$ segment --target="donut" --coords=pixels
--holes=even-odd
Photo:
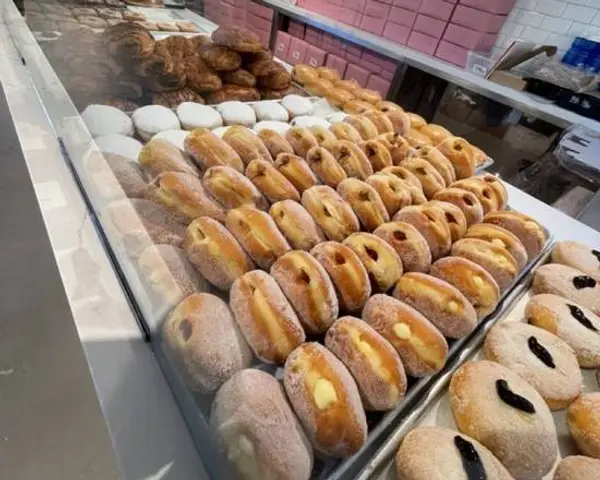
[[[405,112],[400,110],[394,110],[392,111],[384,112],[386,116],[392,124],[394,133],[401,135],[408,133],[411,129],[411,123],[409,115]]]
[[[267,363],[283,364],[290,353],[299,345],[305,341],[305,334],[295,312],[276,281],[264,271],[256,270],[247,273],[237,279],[233,284],[230,291],[229,304],[237,322],[248,344],[257,358]]]
[[[466,363],[455,372],[451,380],[449,390],[450,404],[454,419],[460,431],[479,441],[495,455],[515,478],[532,480],[542,478],[554,465],[558,452],[557,438],[553,417],[543,399],[536,390],[518,375],[502,365],[487,361],[475,361]]]
[[[368,299],[362,313],[362,319],[387,340],[391,343],[400,356],[407,374],[414,377],[422,377],[432,375],[440,371],[445,364],[448,354],[448,346],[446,340],[439,331],[429,320],[416,310],[405,303],[387,295],[377,294]]]
[[[242,125],[234,125],[229,127],[223,135],[222,139],[232,147],[238,154],[246,166],[253,160],[258,159],[273,163],[273,160],[269,151],[262,141],[253,131]]]
[[[425,160],[433,166],[443,178],[446,185],[449,185],[456,181],[456,177],[453,165],[451,163],[438,149],[432,146],[422,146],[417,148],[416,149],[416,153],[419,158]]]
[[[359,232],[351,235],[344,240],[343,244],[353,250],[357,255],[365,267],[372,285],[372,291],[384,293],[391,289],[403,274],[403,267],[400,258],[393,248],[386,242],[379,237],[365,232]]]
[[[409,272],[399,279],[393,292],[394,297],[406,303],[416,309],[428,318],[439,330],[445,336],[449,338],[462,338],[472,331],[477,323],[477,316],[473,307],[462,293],[456,288],[444,280],[419,272]]]
[[[309,131],[313,134],[318,143],[319,146],[329,151],[333,148],[333,146],[338,139],[329,129],[323,126],[319,125],[314,125],[309,127]]]
[[[318,183],[319,182],[307,163],[303,159],[296,155],[281,153],[277,158],[275,162],[275,166],[279,172],[285,176],[299,192],[301,194],[307,189]]]
[[[378,139],[371,139],[373,140],[362,141],[359,145],[365,154],[371,165],[374,172],[378,172],[384,168],[392,166],[393,164],[391,155],[384,142]]]
[[[319,79],[319,75],[316,69],[309,65],[301,64],[295,66],[292,70],[292,76],[293,80],[303,85],[306,84],[311,83]]]
[[[425,426],[415,428],[406,435],[396,455],[396,471],[398,479],[409,480],[447,480],[451,478],[502,480],[513,480],[512,476],[493,454],[484,446],[476,440],[456,431],[436,426]]]
[[[360,226],[359,221],[356,215],[348,203],[334,190],[330,187],[321,185],[312,187],[307,190],[303,193],[301,202],[305,209],[307,210],[328,239],[336,241],[341,241],[351,234],[360,230]]]
[[[348,102],[344,103],[343,108],[344,112],[350,115],[359,115],[371,110],[373,110],[376,108],[371,103],[363,100],[354,98],[354,99],[348,101]]]
[[[465,238],[474,238],[486,241],[503,248],[507,249],[513,257],[517,263],[519,271],[523,269],[527,263],[527,253],[521,241],[513,234],[509,231],[499,226],[491,224],[476,224],[468,228]]]
[[[279,229],[293,249],[304,250],[308,251],[316,245],[326,240],[325,236],[308,212],[297,202],[290,200],[283,200],[272,205],[269,212]]]
[[[506,187],[497,175],[495,175],[488,173],[483,174],[472,178],[480,179],[487,183],[495,192],[498,199],[500,199],[500,204],[499,209],[504,210],[508,203],[508,193]]]
[[[378,130],[374,123],[370,119],[365,116],[359,115],[349,115],[344,118],[343,122],[348,123],[358,131],[363,141],[376,138],[379,134]]]
[[[215,166],[208,169],[201,180],[205,188],[211,196],[227,209],[235,208],[246,205],[255,207],[259,209],[264,210],[268,208],[268,203],[265,198],[250,180],[233,168],[224,166]]]
[[[464,215],[467,222],[467,226],[469,227],[474,224],[480,223],[483,219],[483,208],[478,198],[471,192],[456,188],[445,188],[438,191],[433,197],[433,199],[453,204],[460,208]]]
[[[328,329],[338,316],[339,306],[334,287],[326,271],[317,260],[308,253],[300,250],[294,250],[283,255],[272,266],[270,272],[282,289],[295,309],[306,332],[310,334],[322,333]]]
[[[357,178],[361,180],[365,180],[369,176],[373,174],[373,168],[367,157],[358,145],[345,140],[339,140],[334,145],[332,151],[333,156],[345,171],[347,176]]]
[[[324,184],[333,188],[336,188],[340,182],[347,178],[346,172],[329,151],[320,145],[319,147],[314,147],[308,151],[306,161],[313,172],[319,179]],[[334,143],[338,141],[335,139]]]
[[[362,113],[363,117],[369,119],[375,126],[379,134],[392,133],[395,131],[394,125],[385,113],[375,110],[368,110]]]
[[[576,400],[570,404],[567,410],[567,423],[570,434],[580,452],[592,458],[600,459],[600,392],[584,393]]]
[[[427,125],[427,123],[422,116],[419,115],[411,112],[407,112],[411,122],[411,128],[415,129],[419,129]]]
[[[580,271],[568,266],[559,264],[547,264],[540,267],[535,271],[532,286],[533,293],[549,293],[559,295],[578,304],[582,305],[596,314],[600,316],[600,286],[596,280]]]
[[[325,92],[324,95],[327,100],[329,104],[335,107],[342,108],[348,103],[354,100],[355,96],[350,92],[343,90],[333,88]]]
[[[531,261],[541,253],[547,239],[547,236],[543,228],[537,221],[530,217],[521,213],[513,211],[502,211],[500,212],[493,212],[486,215],[483,220],[484,223],[491,223],[502,227],[509,231],[520,239],[528,254],[528,260]]]
[[[533,296],[527,304],[524,317],[531,324],[544,329],[555,335],[564,341],[573,349],[582,368],[600,368],[600,318],[590,310],[581,305],[554,294],[539,294]]]
[[[412,203],[411,191],[410,187],[406,183],[391,175],[379,173],[372,175],[367,178],[366,183],[376,190],[386,209],[389,216],[392,217],[396,212]]]
[[[426,146],[433,146],[431,139],[418,131],[417,129],[412,128],[402,135],[410,145],[415,148]]]
[[[204,394],[213,392],[238,371],[248,367],[251,363],[252,355],[226,303],[216,296],[206,293],[196,293],[189,296],[179,303],[164,322],[162,333],[162,338],[168,358],[173,362],[188,388],[193,391]]]
[[[325,346],[339,358],[353,376],[359,391],[365,409],[369,411],[389,411],[398,405],[404,397],[407,386],[406,376],[402,362],[397,352],[389,342],[366,323],[356,317],[346,316],[337,320],[326,333],[325,340]]]
[[[338,140],[344,140],[352,142],[357,144],[363,141],[363,139],[359,132],[351,125],[343,121],[338,122],[334,123],[330,126],[330,131],[335,135]]]
[[[370,232],[374,230],[383,223],[389,222],[389,215],[377,191],[369,184],[355,178],[347,178],[338,184],[337,191],[342,198],[351,206],[365,230]]]
[[[597,281],[600,281],[600,250],[590,249],[587,245],[574,241],[560,241],[555,244],[552,250],[552,262],[566,265],[574,268],[592,277]]]
[[[583,456],[575,455],[563,458],[559,463],[554,474],[553,480],[578,480],[582,479],[591,480],[600,480],[600,460],[590,458]]]
[[[416,271],[425,273],[429,271],[432,262],[431,251],[427,242],[421,233],[411,224],[398,221],[393,221],[380,226],[372,233],[381,238],[391,246],[396,252],[400,258],[403,265],[403,271],[406,272]]]
[[[250,162],[247,167],[245,172],[246,176],[262,194],[266,197],[269,202],[273,203],[288,199],[298,201],[300,200],[300,194],[291,182],[276,169],[272,163],[264,160],[256,159]]]
[[[288,141],[279,133],[272,129],[264,128],[257,133],[259,139],[261,140],[274,160],[281,153],[294,154],[294,150]]]
[[[244,249],[260,268],[269,269],[275,260],[291,249],[286,239],[277,227],[275,222],[271,216],[267,213],[249,206],[242,206],[228,212],[226,220],[226,225],[229,231],[233,234]]]
[[[464,139],[457,137],[449,137],[436,146],[440,152],[448,158],[454,167],[458,179],[468,178],[474,175],[476,166],[473,156],[473,152],[469,143]]]
[[[337,70],[327,67],[318,67],[317,70],[319,77],[322,78],[326,79],[333,82],[340,80],[340,75]]]
[[[423,188],[419,180],[413,173],[401,166],[393,166],[391,167],[387,167],[378,172],[381,174],[390,175],[403,182],[409,189],[411,196],[411,205],[420,205],[428,201],[423,192]]]
[[[419,132],[424,135],[430,138],[433,144],[434,145],[438,145],[445,139],[453,136],[451,132],[439,125],[435,124],[428,124],[419,128]]]
[[[315,449],[327,455],[338,458],[345,458],[357,452],[366,443],[367,433],[367,423],[357,386],[348,370],[334,354],[318,343],[303,343],[286,360],[283,377],[284,386],[290,402]]]
[[[412,173],[418,178],[422,185],[424,194],[428,199],[432,199],[437,192],[445,188],[446,186],[444,179],[432,165],[427,161],[417,157],[412,157],[404,161],[403,161],[401,165]]]
[[[148,186],[146,193],[147,198],[159,204],[179,221],[187,225],[196,218],[202,216],[208,216],[220,221],[225,220],[226,210],[209,195],[198,177],[180,172],[165,172],[158,175]]]
[[[375,90],[365,88],[361,88],[356,92],[356,96],[360,99],[366,101],[371,104],[375,106],[379,104],[382,100],[381,93]]]
[[[314,107],[311,101],[303,96],[293,94],[291,95],[286,95],[281,101],[281,105],[290,113],[290,117],[294,118],[293,117],[305,115],[311,115],[314,111]]]
[[[390,111],[395,111],[404,112],[403,108],[395,103],[390,101],[382,101],[377,104],[377,108],[381,111],[385,113],[392,112]]]
[[[478,167],[485,163],[488,159],[489,157],[486,152],[477,147],[470,143],[473,154],[474,161],[476,166]]]
[[[191,156],[197,165],[205,169],[215,166],[225,166],[230,167],[240,172],[244,172],[244,164],[238,153],[229,144],[209,130],[205,128],[198,128],[191,131],[186,137],[184,141],[184,146],[185,152]]]
[[[310,253],[325,269],[329,275],[334,285],[339,303],[340,309],[352,312],[360,311],[371,294],[371,284],[366,270],[362,262],[356,253],[348,247],[338,242],[323,242],[312,249]]]
[[[389,133],[378,136],[378,139],[383,142],[390,152],[392,159],[393,165],[400,166],[402,162],[410,157],[414,152],[414,150],[404,137],[396,133]]]
[[[210,416],[210,430],[215,434],[219,447],[223,451],[236,478],[255,478],[257,474],[263,478],[285,478],[291,480],[304,480],[310,477],[313,466],[313,452],[310,444],[291,408],[279,383],[274,377],[257,369],[244,369],[235,374],[220,387],[213,401]],[[224,471],[223,476],[230,476]]]
[[[412,225],[423,235],[429,246],[433,261],[448,254],[452,245],[450,229],[444,213],[441,209],[425,204],[426,205],[409,206],[402,209],[393,217],[393,221],[398,221],[408,223]]]
[[[288,141],[294,150],[295,154],[304,159],[311,148],[318,146],[318,142],[314,135],[307,128],[301,127],[292,127],[286,132],[285,137]]]
[[[498,196],[496,192],[490,185],[480,178],[476,177],[459,180],[451,184],[450,187],[469,191],[475,195],[479,200],[483,208],[484,215],[491,212],[498,211],[502,203],[502,199]]]
[[[455,205],[451,203],[435,200],[431,200],[426,204],[442,210],[444,214],[450,230],[452,243],[464,237],[467,231],[467,226],[466,219],[462,211]]]
[[[169,141],[162,139],[156,138],[151,140],[142,147],[138,157],[138,161],[153,177],[164,172],[179,172],[198,177],[199,173],[197,168],[187,161],[183,153]]]

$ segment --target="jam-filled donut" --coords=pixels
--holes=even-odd
[[[216,166],[208,169],[203,176],[202,182],[205,188],[211,196],[227,209],[235,208],[246,205],[255,207],[262,210],[266,210],[269,206],[267,200],[250,180],[242,174],[230,167],[220,166]]]
[[[290,144],[281,134],[274,130],[265,128],[258,132],[258,137],[263,143],[268,150],[274,160],[280,153],[294,154],[293,148]]]
[[[321,125],[314,125],[309,127],[309,131],[314,135],[320,147],[324,148],[328,151],[330,151],[337,140],[337,137],[327,128]]]
[[[292,184],[301,194],[307,189],[319,183],[317,178],[308,165],[303,159],[296,155],[293,155],[282,153],[277,158],[275,162],[275,166],[280,173],[289,180]]]
[[[374,123],[370,119],[365,116],[357,115],[349,115],[344,118],[344,122],[349,124],[355,128],[359,133],[363,140],[367,140],[376,138],[379,134],[378,130]]]
[[[333,188],[336,188],[340,182],[347,178],[346,172],[331,153],[322,146],[312,148],[308,151],[306,159],[309,166],[322,183]],[[335,139],[334,144],[338,141]]]
[[[379,195],[390,217],[391,217],[403,207],[411,205],[412,199],[410,187],[402,181],[391,175],[380,173],[369,176],[365,182],[375,189]]]
[[[363,141],[361,134],[353,126],[348,123],[344,122],[335,122],[330,127],[330,131],[335,135],[338,140],[345,140],[357,144]]]
[[[458,188],[469,191],[477,196],[483,208],[485,214],[499,210],[502,206],[503,200],[491,186],[481,178],[476,177],[459,180],[448,186],[454,188]]]
[[[425,135],[431,139],[433,145],[438,145],[447,138],[452,137],[452,133],[445,128],[439,125],[435,124],[427,124],[420,128],[419,127],[419,132]]]
[[[443,178],[435,168],[428,162],[418,157],[411,157],[404,161],[403,161],[401,165],[413,173],[418,178],[422,185],[424,194],[428,199],[432,199],[437,192],[443,189],[447,186]]]
[[[393,166],[391,167],[387,167],[380,171],[379,173],[393,176],[404,183],[408,187],[411,194],[411,205],[419,205],[427,202],[427,198],[425,197],[421,183],[413,173],[401,166]]]
[[[433,146],[423,146],[416,149],[417,156],[425,160],[433,166],[443,178],[447,186],[456,181],[456,175],[452,164],[438,149]]]
[[[436,193],[433,198],[435,200],[442,201],[456,205],[464,213],[468,226],[479,223],[483,220],[483,208],[478,198],[471,192],[456,188],[445,188]]]
[[[347,178],[338,185],[337,190],[339,194],[352,208],[365,230],[370,232],[374,230],[383,223],[389,222],[389,215],[382,200],[376,190],[369,184],[355,178]]]
[[[600,460],[595,459],[579,455],[574,455],[563,458],[559,463],[555,471],[553,480],[578,480],[582,479],[591,480],[600,480]]]
[[[363,180],[374,173],[373,168],[367,157],[359,146],[348,141],[340,140],[333,146],[332,152],[333,156],[345,171],[348,177],[354,177]]]
[[[503,248],[507,249],[511,254],[517,263],[519,270],[523,269],[527,263],[528,258],[527,253],[521,241],[513,234],[509,231],[499,226],[492,224],[477,224],[471,226],[467,231],[465,238],[475,238],[486,241]]]
[[[468,178],[474,175],[476,167],[471,146],[466,140],[458,137],[449,137],[442,141],[437,147],[440,152],[448,158],[454,167],[458,179]]]
[[[292,248],[307,251],[325,240],[325,236],[321,230],[310,215],[302,205],[292,200],[286,200],[272,204],[269,213],[274,220],[277,226]]]
[[[409,223],[394,221],[382,225],[375,230],[373,234],[381,238],[392,246],[402,261],[404,271],[409,273],[413,271],[427,273],[430,268],[432,260],[431,250],[425,238],[419,231],[419,230]]]
[[[399,221],[411,224],[421,233],[426,240],[430,248],[433,260],[436,260],[448,254],[452,246],[451,233],[448,223],[442,210],[436,207],[429,205],[419,205],[406,207],[398,212],[393,218],[394,221]]]
[[[443,211],[450,230],[452,242],[454,242],[464,237],[467,231],[467,224],[466,219],[461,209],[452,203],[435,200],[430,200],[428,204]]]
[[[495,192],[497,196],[501,201],[499,208],[500,210],[504,210],[508,203],[508,192],[504,183],[500,180],[498,176],[489,173],[485,173],[474,177],[482,180],[488,184]]]
[[[591,248],[584,244],[573,241],[560,241],[555,244],[552,250],[552,262],[566,265],[577,269],[590,276],[600,282],[600,250]]]
[[[374,172],[377,172],[387,167],[393,166],[392,158],[389,150],[384,142],[378,139],[373,139],[362,142],[359,144],[372,166]]]
[[[483,220],[484,223],[491,223],[502,227],[510,231],[521,240],[527,252],[529,261],[532,261],[535,257],[539,255],[543,248],[547,239],[547,235],[541,225],[534,219],[521,213],[513,211],[502,211],[500,212],[493,212],[486,215]]]
[[[371,121],[376,127],[379,134],[392,133],[396,130],[390,118],[383,112],[375,110],[369,110],[361,114],[365,117]]]
[[[291,182],[284,177],[273,165],[272,162],[268,162],[264,160],[252,160],[248,165],[246,169],[246,176],[267,199],[269,202],[274,203],[279,201],[288,199],[298,201],[300,200],[300,194]]]
[[[567,424],[571,435],[581,453],[593,458],[600,459],[600,392],[595,392],[591,393],[584,393],[570,405],[567,411]]]
[[[306,128],[302,127],[292,127],[286,132],[285,137],[294,150],[295,154],[304,159],[310,149],[319,145],[317,140],[313,134]]]
[[[401,165],[402,162],[410,157],[415,151],[405,138],[398,134],[394,133],[379,135],[378,139],[383,142],[390,152],[393,164],[396,166]]]

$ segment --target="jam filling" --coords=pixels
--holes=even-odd
[[[513,392],[510,388],[507,381],[503,379],[496,380],[496,390],[498,395],[503,402],[512,407],[527,413],[531,414],[535,413],[535,407],[530,401],[523,397]]]
[[[594,288],[596,285],[596,281],[592,278],[586,275],[580,275],[582,276],[577,276],[573,278],[573,284],[575,288],[579,290],[585,288]]]
[[[553,359],[549,351],[539,343],[539,342],[534,336],[528,337],[528,345],[531,352],[543,363],[550,368],[555,369],[556,367]]]
[[[487,477],[483,463],[478,453],[472,443],[457,435],[454,438],[454,443],[460,454],[464,470],[467,476],[468,480],[486,480]]]
[[[572,316],[585,327],[595,332],[598,332],[598,330],[587,317],[580,308],[574,305],[568,304],[567,305]]]

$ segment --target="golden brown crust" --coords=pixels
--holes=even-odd
[[[318,146],[317,138],[306,128],[302,127],[291,127],[286,133],[285,137],[293,148],[296,155],[304,159],[311,148]]]
[[[417,155],[431,164],[443,178],[447,186],[456,181],[456,177],[453,165],[438,149],[432,146],[421,146],[416,149]]]
[[[297,202],[290,200],[285,200],[273,204],[269,212],[280,230],[289,242],[293,249],[304,250],[308,251],[316,245],[326,240],[325,236],[308,212]]]
[[[223,84],[221,89],[215,90],[205,95],[206,103],[211,105],[223,103],[229,101],[251,102],[260,100],[260,95],[257,89],[253,87],[247,87],[231,84]]]
[[[340,80],[340,76],[338,72],[335,70],[331,68],[327,67],[318,67],[317,70],[319,77],[326,79],[333,82]]]
[[[292,73],[293,79],[297,82],[303,85],[309,83],[311,83],[319,79],[319,75],[317,71],[313,66],[307,65],[302,64],[294,66]]]
[[[503,200],[497,196],[496,191],[489,186],[486,182],[481,179],[473,176],[472,178],[464,179],[455,182],[449,187],[458,188],[469,191],[477,196],[483,208],[484,214],[485,214],[499,210]]]
[[[423,186],[423,191],[426,197],[430,200],[439,191],[445,188],[446,184],[443,178],[433,166],[426,160],[416,157],[411,157],[401,163],[402,166],[407,169],[417,177]]]
[[[600,459],[600,393],[584,393],[574,402],[570,405],[567,411],[567,422],[571,436],[577,445],[578,449],[584,454],[594,458]]]
[[[509,231],[497,225],[491,224],[478,224],[470,226],[465,236],[467,238],[477,238],[491,243],[507,249],[516,260],[519,270],[523,269],[527,263],[527,253],[521,241],[513,234]]]
[[[279,172],[283,174],[294,186],[301,194],[307,189],[317,184],[318,182],[317,178],[311,170],[308,164],[300,156],[284,153],[280,153],[275,162],[275,166]]]
[[[474,177],[475,178],[481,179],[485,182],[495,191],[497,198],[501,200],[499,207],[500,210],[504,210],[508,203],[508,193],[506,187],[497,175],[489,174],[491,173],[484,173],[484,174]]]
[[[239,155],[246,166],[253,160],[258,159],[269,162],[273,162],[271,155],[259,137],[246,127],[241,125],[235,125],[229,127],[222,137],[224,141],[230,145]]]
[[[395,165],[393,166],[384,168],[380,173],[390,174],[394,176],[405,183],[417,188],[422,191],[422,185],[418,178],[410,171],[404,167]]]
[[[199,174],[198,170],[188,162],[181,151],[170,142],[163,139],[152,139],[141,149],[138,159],[139,163],[143,166],[153,175],[157,175],[161,173],[170,171],[186,173],[197,177]]]
[[[240,54],[229,48],[224,46],[214,45],[207,45],[202,52],[202,59],[212,68],[218,71],[223,71],[228,72],[236,70],[240,68],[242,60]]]
[[[236,208],[245,205],[252,206],[265,211],[268,207],[268,202],[256,187],[244,175],[229,167],[216,166],[208,169],[204,175],[202,181],[204,186],[211,196],[227,209]]]
[[[267,149],[271,155],[274,160],[281,153],[294,154],[294,149],[286,139],[276,131],[268,129],[261,129],[257,135]]]
[[[245,172],[246,176],[271,203],[288,199],[300,201],[300,195],[294,186],[275,168],[271,162],[256,159],[251,161],[248,165]]]
[[[331,131],[324,127],[320,125],[314,125],[309,127],[309,131],[314,135],[320,147],[322,147],[329,151],[333,148],[333,146],[337,140],[337,138]]]
[[[335,122],[330,127],[330,131],[335,135],[338,140],[345,140],[349,141],[353,143],[359,143],[363,140],[359,132],[351,125],[347,123],[343,122]]]
[[[272,68],[267,75],[257,77],[257,85],[262,88],[266,88],[275,90],[279,90],[287,88],[291,85],[292,79],[292,75],[280,64],[275,62]]]
[[[483,223],[491,223],[502,227],[508,230],[518,237],[527,251],[529,261],[531,261],[540,253],[544,246],[547,238],[546,234],[542,226],[533,218],[521,213],[514,211],[505,211],[501,212],[494,212],[484,216]]]
[[[415,148],[426,146],[434,146],[430,138],[420,132],[419,130],[411,128],[411,129],[403,134],[403,136],[410,145]]]
[[[417,130],[423,127],[427,124],[423,117],[417,114],[411,112],[407,112],[411,122],[411,128]]]
[[[393,218],[394,221],[399,221],[411,224],[420,232],[426,240],[430,248],[433,261],[448,254],[452,245],[451,233],[443,211],[439,208],[424,204],[425,205],[412,206],[406,207],[398,212]]]
[[[194,160],[199,165],[206,169],[215,166],[224,166],[231,167],[242,173],[244,169],[244,165],[238,153],[228,144],[209,130],[205,128],[199,128],[191,131],[187,136],[184,143],[185,150]]]
[[[328,91],[326,91],[324,95],[330,105],[340,108],[342,108],[348,103],[354,100],[355,96],[351,92],[344,90],[333,88]],[[327,80],[330,82],[332,80]]]
[[[326,94],[334,89],[333,83],[324,79],[318,78],[311,82],[304,85],[304,88],[310,95],[322,97],[326,95]]]
[[[378,130],[374,123],[370,119],[365,116],[353,115],[349,115],[342,121],[351,125],[358,131],[361,136],[363,140],[367,140],[376,138],[379,134]]]
[[[359,99],[367,102],[371,104],[376,107],[382,100],[381,94],[377,91],[371,89],[363,88],[358,90],[356,95]]]
[[[385,114],[392,124],[393,128],[393,133],[400,135],[404,135],[409,133],[411,129],[411,123],[409,115],[405,112],[401,110],[392,110],[385,113]]]
[[[365,230],[370,232],[374,230],[383,223],[389,221],[389,215],[379,195],[375,189],[368,184],[355,178],[347,178],[338,184],[337,191],[344,200],[351,206]]]
[[[424,135],[430,138],[434,146],[438,145],[445,139],[453,136],[451,132],[439,125],[435,124],[428,124],[419,128],[419,132]]]
[[[383,141],[376,139],[361,142],[359,145],[367,157],[372,166],[374,172],[377,172],[385,168],[393,165],[391,154]]]
[[[338,140],[334,145],[332,151],[333,156],[345,171],[348,176],[357,178],[363,180],[374,173],[370,162],[359,146],[346,140]]]
[[[347,178],[346,172],[329,151],[322,147],[313,147],[307,154],[306,160],[309,166],[315,174],[324,184],[334,188],[336,188],[340,182]]]
[[[379,173],[379,174],[370,175],[365,182],[375,189],[379,195],[387,211],[390,218],[398,211],[406,206],[411,205],[412,200],[410,187],[402,181],[392,175]]]
[[[378,134],[395,133],[395,126],[385,113],[375,110],[369,110],[365,112],[364,111],[363,116],[369,119],[376,126]]]
[[[404,109],[395,103],[390,101],[382,101],[377,104],[377,108],[381,111],[385,113],[391,112],[394,111],[404,112]]]
[[[438,208],[443,211],[450,230],[452,242],[454,242],[465,236],[467,229],[467,224],[466,219],[462,211],[458,207],[451,203],[434,200],[430,200],[427,204]]]
[[[385,146],[387,147],[391,155],[393,164],[397,166],[402,164],[401,163],[405,160],[410,157],[414,150],[404,137],[396,133],[389,133],[378,136],[378,139],[383,141]]]
[[[238,52],[249,53],[255,53],[265,49],[260,42],[260,38],[254,33],[247,29],[238,26],[230,25],[226,25],[224,26],[219,26],[211,35],[213,42],[217,45],[224,45]]]
[[[474,175],[476,166],[473,157],[473,153],[470,144],[464,139],[457,137],[450,137],[441,142],[437,147],[439,151],[448,158],[454,167],[458,179],[468,178]]]
[[[245,87],[255,87],[257,81],[255,76],[251,73],[244,69],[240,68],[230,72],[221,72],[222,79],[226,84],[230,84]]]
[[[372,233],[386,241],[396,251],[402,262],[404,272],[414,271],[426,273],[429,271],[432,260],[431,251],[425,237],[411,224],[398,221],[382,224]]]
[[[359,115],[371,110],[375,108],[371,103],[359,99],[353,98],[344,104],[343,107],[344,112],[353,115]],[[345,90],[341,90],[346,92],[356,97],[352,92]]]
[[[468,226],[479,223],[483,220],[483,208],[478,198],[470,192],[456,188],[446,188],[439,191],[434,195],[433,199],[439,201],[450,203],[460,208],[464,215]]]

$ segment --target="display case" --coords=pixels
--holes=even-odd
[[[65,184],[76,194],[95,248],[90,260],[83,253],[74,258],[72,282],[79,283],[101,257],[112,285],[125,301],[121,306],[134,320],[145,353],[163,372],[155,382],[168,386],[195,447],[180,455],[194,459],[172,478],[236,478],[355,479],[384,444],[418,411],[419,404],[464,360],[464,352],[505,313],[530,270],[557,240],[571,239],[600,246],[600,234],[484,171],[494,162],[477,144],[454,136],[454,125],[429,122],[398,100],[402,91],[392,89],[399,58],[372,52],[374,73],[358,66],[344,79],[331,54],[312,44],[310,34],[302,43],[279,33],[281,18],[262,3],[205,3],[190,10],[131,5],[116,1],[72,3],[24,2],[25,18],[6,0],[2,4],[3,32],[20,64],[0,74],[3,84],[32,89],[52,133],[48,138],[60,156]],[[454,257],[489,288],[485,295],[443,269]],[[108,428],[113,438],[120,427],[114,422]]]

